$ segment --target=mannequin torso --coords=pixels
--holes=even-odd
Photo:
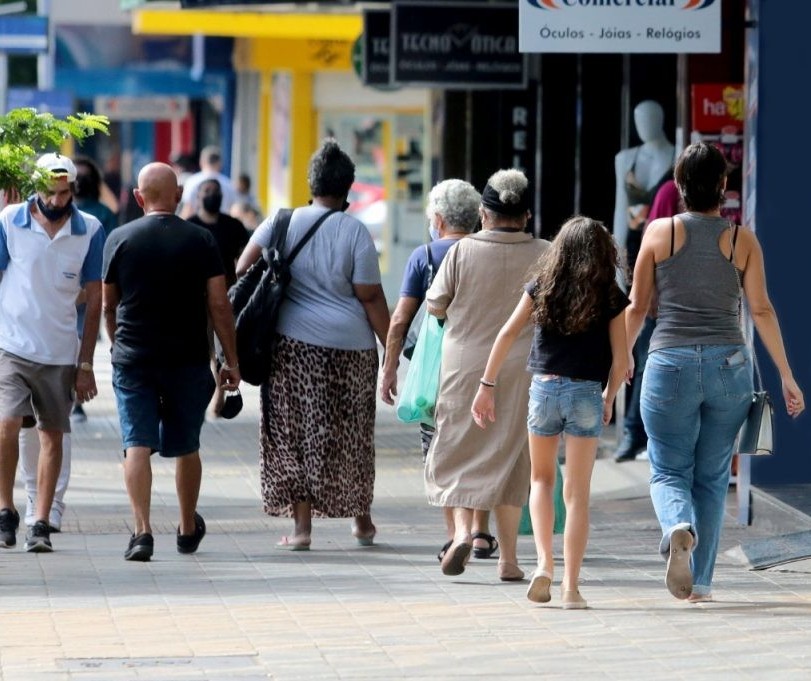
[[[654,191],[667,176],[674,162],[675,147],[667,139],[663,130],[663,111],[659,104],[649,99],[640,103],[634,110],[634,120],[642,145],[622,150],[615,157],[616,194],[613,222],[613,233],[624,264],[629,229],[636,228],[641,229],[644,224]]]

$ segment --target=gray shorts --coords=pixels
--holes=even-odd
[[[76,367],[72,365],[47,365],[29,361],[0,349],[0,419],[19,418],[31,415],[32,406],[39,429],[66,433],[70,432],[70,413],[72,406]]]

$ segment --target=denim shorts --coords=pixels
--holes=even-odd
[[[131,447],[147,447],[165,457],[175,457],[199,451],[199,438],[207,407],[214,392],[216,383],[208,364],[179,367],[145,367],[134,365],[113,364],[113,386],[116,398],[124,450]]]
[[[541,436],[553,436],[563,433],[578,437],[599,437],[602,431],[603,403],[601,385],[598,381],[579,380],[562,377],[546,378],[542,379],[540,375],[534,375],[529,390],[529,406],[527,424],[530,434]]]

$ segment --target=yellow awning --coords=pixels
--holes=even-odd
[[[188,35],[199,34],[210,36],[243,37],[348,41],[353,41],[362,33],[363,21],[361,14],[325,13],[260,13],[256,12],[142,9],[132,11],[132,31],[136,34]]]

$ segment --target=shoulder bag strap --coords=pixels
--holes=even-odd
[[[734,251],[738,235],[739,225],[733,224],[730,220],[730,225],[733,229],[731,251],[729,261],[733,266],[739,286],[739,301],[738,308],[739,320],[743,315],[743,300],[744,294],[742,280],[742,276],[740,272],[733,262],[734,256]],[[755,390],[759,391],[763,391],[763,384],[754,344],[748,342],[753,361]]]
[[[426,243],[425,248],[427,261],[428,275],[428,286],[430,287],[433,281],[435,273],[434,266],[432,262],[430,244]]]
[[[673,257],[674,253],[675,237],[675,222],[674,217],[671,217],[671,223],[670,246],[670,257]]]
[[[731,250],[729,258],[729,262],[733,263],[734,256],[734,252],[738,235],[739,224],[735,224],[733,230],[731,241]],[[732,226],[731,222],[729,226]]]
[[[286,259],[288,266],[291,264],[305,244],[307,243],[324,221],[331,215],[337,211],[334,210],[330,210],[321,215],[304,236],[296,245],[287,257]]]

